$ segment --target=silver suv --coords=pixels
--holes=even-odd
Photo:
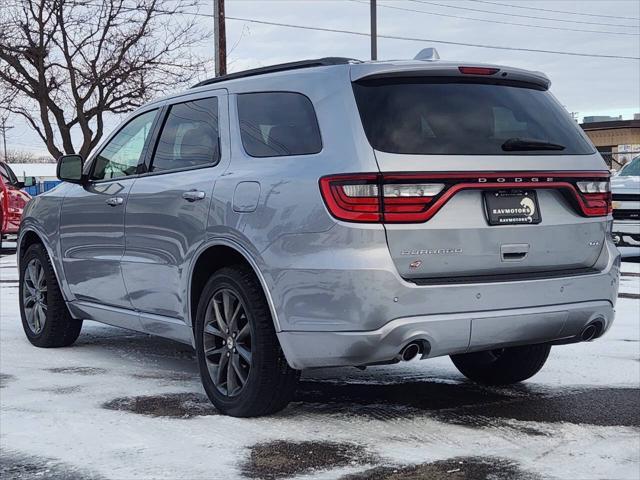
[[[469,65],[440,61],[361,62],[349,59],[331,58],[261,68],[206,81],[185,92],[147,104],[130,116],[86,161],[74,154],[61,157],[58,168],[61,186],[33,199],[26,208],[19,239],[20,303],[25,334],[36,347],[60,347],[75,342],[85,318],[194,345],[206,394],[220,411],[237,417],[274,413],[289,402],[301,370],[315,367],[366,366],[448,355],[467,378],[486,384],[509,384],[530,378],[544,365],[552,345],[591,340],[602,335],[612,324],[618,285],[619,255],[610,238],[611,206],[608,168],[593,146],[548,90],[550,81],[541,73],[501,66]]]

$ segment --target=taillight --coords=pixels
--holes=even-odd
[[[608,179],[606,180],[579,181],[575,183],[579,192],[581,203],[581,209],[586,216],[606,216],[612,212],[612,199],[610,191],[610,183]]]
[[[381,175],[366,174],[362,175],[340,175],[321,178],[320,183],[323,197],[331,213],[338,219],[359,222],[397,222],[404,223],[424,221],[424,215],[433,199],[444,190],[446,184],[438,183],[414,182],[409,178],[397,182],[392,179],[387,180]]]
[[[427,183],[423,182],[415,183],[398,183],[391,180],[383,180],[382,186],[383,190],[383,217],[385,222],[419,222],[424,221],[424,214],[429,208],[433,201],[445,188],[445,184],[441,183]]]
[[[608,180],[604,181],[599,181],[580,181],[576,182],[576,184],[581,193],[587,194],[602,193],[606,193],[610,192],[610,183]]]
[[[422,223],[433,217],[448,200],[461,190],[474,189],[556,189],[564,193],[582,216],[607,216],[611,211],[611,197],[608,172],[517,172],[437,173],[402,173],[378,174],[370,173],[327,176],[320,179],[320,186],[323,198],[331,214],[337,219],[354,222],[379,223]]]
[[[348,175],[325,177],[320,180],[321,191],[326,204],[333,216],[341,220],[357,222],[368,222],[373,223],[382,221],[382,216],[377,174],[365,174],[361,175]]]

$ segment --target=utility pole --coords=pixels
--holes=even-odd
[[[3,117],[0,121],[0,131],[2,135],[3,139],[3,156],[5,163],[7,160],[7,156],[6,135],[6,131],[11,129],[15,127],[6,125],[6,117]]]
[[[371,60],[377,60],[377,11],[376,0],[370,0],[370,5],[371,37]]]
[[[226,75],[226,38],[225,19],[224,0],[213,0],[214,8],[214,24],[215,72],[215,76]]]

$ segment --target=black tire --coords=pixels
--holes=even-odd
[[[213,274],[205,286],[199,300],[196,317],[195,336],[197,358],[203,386],[210,400],[221,413],[237,417],[250,417],[272,414],[286,407],[293,395],[299,378],[299,372],[290,368],[280,347],[275,331],[271,314],[260,284],[251,269],[243,265],[223,268]],[[232,372],[236,379],[233,383],[235,395],[229,391],[229,378],[225,384],[219,381],[217,386],[211,376],[217,376],[223,362],[222,355],[233,359],[236,351],[228,336],[226,341],[218,334],[224,328],[219,328],[216,334],[209,333],[220,325],[215,319],[214,302],[224,293],[235,295],[236,307],[242,302],[243,311],[236,323],[243,322],[250,332],[250,363],[236,355],[236,361],[242,361],[242,368],[249,371],[238,393],[236,383],[240,383],[240,376]],[[205,355],[205,326],[207,326],[207,347],[209,351],[222,349],[224,353]],[[240,350],[240,336],[238,332],[235,346]],[[231,360],[227,360],[227,368],[231,369]]]
[[[551,347],[547,344],[538,344],[500,349],[496,350],[456,355],[451,356],[453,363],[462,374],[471,380],[486,385],[507,385],[523,381],[535,375],[544,365],[548,357]]]
[[[46,348],[64,347],[73,344],[79,336],[82,326],[82,320],[77,320],[72,317],[65,303],[50,260],[45,248],[40,244],[33,244],[27,250],[20,262],[19,299],[20,310],[23,328],[28,339],[34,346]],[[46,308],[44,324],[39,331],[30,326],[25,309],[25,277],[27,269],[32,261],[39,262],[42,268],[46,291],[42,296],[42,303]]]

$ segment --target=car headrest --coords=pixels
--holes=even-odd
[[[189,130],[183,135],[180,147],[180,155],[183,160],[191,162],[195,164],[200,164],[209,162],[213,159],[215,154],[216,136],[212,127],[204,124]]]

